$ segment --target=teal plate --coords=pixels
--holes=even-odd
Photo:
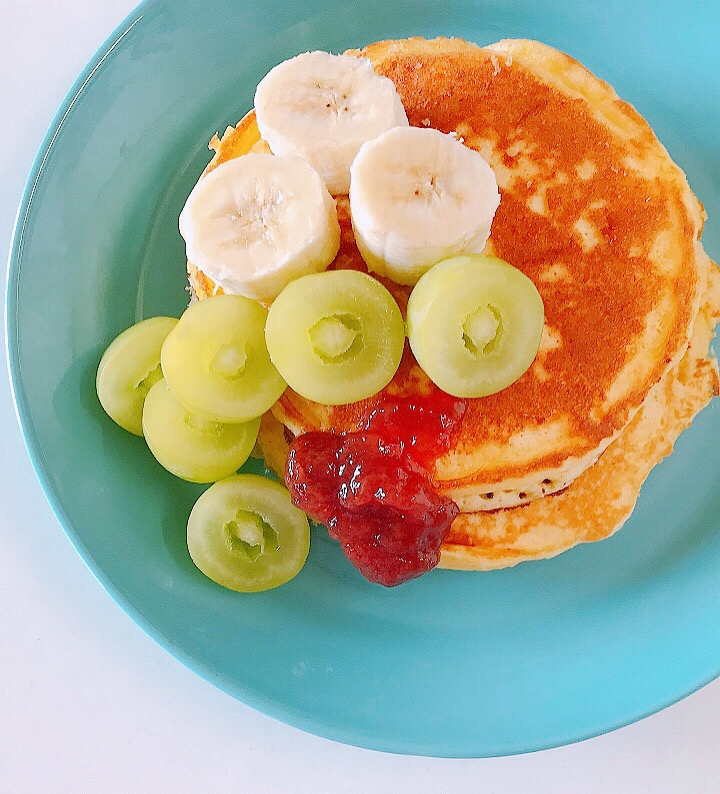
[[[580,547],[549,561],[486,574],[436,571],[391,591],[369,584],[346,563],[337,544],[316,530],[309,560],[299,577],[279,590],[249,597],[218,588],[193,568],[184,541],[185,520],[200,490],[161,471],[140,440],[112,425],[95,399],[94,374],[103,349],[119,331],[145,316],[180,313],[186,303],[183,244],[176,227],[179,210],[208,157],[207,140],[248,111],[258,79],[276,62],[307,49],[343,50],[388,37],[457,35],[485,44],[503,37],[535,37],[570,53],[612,84],[648,118],[707,208],[710,219],[704,237],[709,254],[720,257],[720,59],[720,8],[717,4],[528,2],[288,0],[275,4],[234,0],[147,0],[114,33],[79,79],[55,119],[37,158],[20,208],[11,255],[7,300],[8,346],[16,403],[30,454],[49,501],[77,549],[112,596],[151,636],[191,668],[241,701],[300,728],[347,743],[400,753],[476,757],[537,750],[596,735],[652,713],[705,684],[720,672],[720,399],[703,412],[678,442],[673,456],[653,471],[625,528],[606,542]]]

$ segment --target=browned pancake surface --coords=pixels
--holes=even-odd
[[[489,249],[529,275],[542,295],[546,313],[545,335],[535,365],[518,381],[498,394],[470,401],[461,433],[452,452],[439,462],[435,477],[446,491],[523,479],[557,470],[584,457],[575,475],[591,464],[607,443],[629,420],[650,389],[685,348],[697,305],[696,243],[701,229],[700,209],[684,179],[643,119],[608,87],[568,57],[551,49],[558,71],[580,70],[582,93],[559,88],[537,70],[516,59],[455,40],[379,42],[363,50],[378,71],[395,82],[411,123],[456,133],[492,163],[503,195],[493,226]],[[294,429],[329,428],[351,429],[366,406],[318,407],[288,391],[278,407],[278,416]],[[349,226],[346,198],[338,199],[343,239],[335,267],[363,267]],[[403,307],[408,290],[389,285]],[[665,241],[670,256],[663,259],[659,246]],[[390,388],[402,388],[403,370]],[[566,483],[556,477],[549,485],[559,488]],[[549,49],[534,43],[542,55]]]

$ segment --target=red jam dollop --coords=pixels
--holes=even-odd
[[[312,518],[325,524],[331,536],[339,540],[347,557],[367,579],[388,586],[394,586],[431,570],[439,561],[440,545],[459,509],[453,501],[437,493],[426,471],[404,452],[407,445],[403,441],[385,442],[379,434],[358,432],[339,434],[324,432],[310,432],[297,437],[290,446],[285,479],[294,503]]]
[[[392,586],[425,573],[437,565],[442,541],[459,510],[455,503],[437,492],[429,476],[438,458],[449,449],[467,407],[465,400],[449,395],[429,383],[425,393],[406,397],[385,391],[368,401],[354,423],[356,431],[343,433],[313,432],[298,436],[290,446],[285,479],[294,503],[314,519],[325,524],[331,536],[339,540],[350,561],[371,581]]]

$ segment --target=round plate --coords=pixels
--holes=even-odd
[[[117,428],[103,413],[95,397],[94,376],[102,351],[118,332],[145,316],[180,313],[187,302],[183,243],[176,228],[179,211],[209,156],[207,141],[250,109],[256,84],[269,68],[285,58],[309,49],[340,51],[387,37],[456,35],[485,44],[503,37],[534,37],[573,54],[639,108],[685,171],[711,217],[704,237],[709,254],[720,255],[720,125],[720,66],[714,45],[720,35],[719,9],[667,8],[657,3],[534,3],[300,0],[271,5],[233,0],[147,0],[112,36],[79,79],[56,118],[37,158],[22,202],[11,255],[7,305],[9,352],[16,401],[28,448],[48,498],[78,550],[110,593],[149,634],[190,667],[242,701],[291,724],[340,741],[396,752],[451,756],[480,756],[536,750],[598,734],[659,709],[719,675],[720,661],[720,401],[715,401],[680,439],[673,456],[653,471],[624,530],[605,542],[575,549],[552,560],[486,574],[438,571],[390,591],[369,583],[353,570],[322,529],[315,532],[308,564],[291,584],[261,595],[243,595],[218,588],[195,569],[185,548],[185,523],[200,488],[179,481],[159,468],[141,440]]]

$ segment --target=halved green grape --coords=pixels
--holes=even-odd
[[[411,293],[407,309],[407,324],[410,346],[420,366],[435,384],[451,395],[459,397],[480,397],[498,392],[517,380],[531,365],[539,347],[544,319],[543,301],[532,281],[520,271],[500,259],[481,255],[455,257],[438,263],[422,276]]]
[[[214,484],[199,498],[192,510],[187,525],[188,549],[195,564],[206,576],[224,587],[243,592],[259,592],[282,585],[294,577],[304,565],[310,547],[310,530],[307,516],[292,504],[288,490],[277,482],[255,475],[242,474],[230,477]]]
[[[381,283],[367,274],[351,270],[339,270],[304,276],[290,283],[280,294],[270,308],[265,331],[267,344],[271,359],[283,377],[293,389],[305,398],[329,405],[346,404],[372,396],[389,383],[398,368],[402,355],[405,337],[403,319],[396,301]]]
[[[170,472],[185,480],[202,483],[218,481],[234,473],[246,462],[256,442],[260,424],[259,417],[242,424],[224,424],[203,418],[187,410],[170,392],[165,381],[161,380],[150,389],[146,398],[142,419],[144,435],[149,448],[160,464]]]
[[[100,403],[108,415],[121,427],[136,435],[143,436],[142,415],[144,400],[149,390],[162,376],[160,364],[160,352],[165,339],[178,322],[177,318],[165,317],[153,317],[135,324],[116,337],[103,354],[96,374],[96,389]]]
[[[256,301],[237,295],[219,295],[190,305],[166,340],[161,353],[162,370],[168,386],[178,400],[192,412],[218,422],[239,423],[261,416],[280,397],[286,385],[268,356],[264,333],[267,310]]]

